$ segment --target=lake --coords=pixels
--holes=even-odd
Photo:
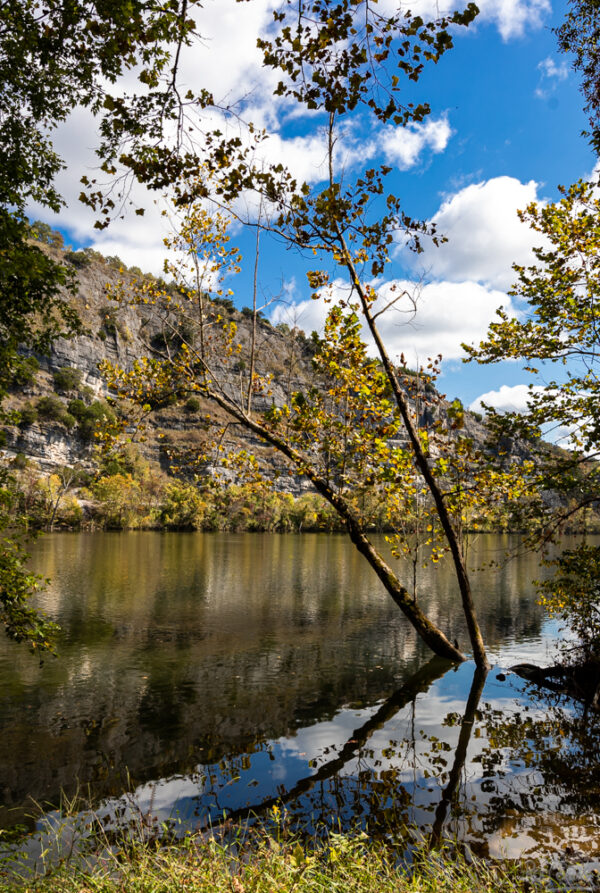
[[[471,662],[453,668],[429,655],[366,563],[342,535],[289,535],[132,532],[46,535],[33,546],[33,566],[52,581],[38,603],[62,626],[58,659],[46,658],[42,666],[21,646],[1,641],[0,827],[39,827],[41,812],[56,810],[62,791],[69,799],[78,792],[106,809],[135,806],[157,821],[175,821],[179,831],[219,824],[225,816],[267,815],[274,802],[284,805],[291,820],[317,828],[322,822],[389,835],[408,822],[416,833],[458,837],[477,853],[491,857],[600,859],[600,722],[569,703],[544,695],[504,669],[518,662],[551,663],[557,630],[536,603],[531,581],[540,572],[531,553],[504,562],[505,551],[516,543],[505,536],[481,536],[469,549],[479,618],[494,667],[482,689]],[[418,589],[425,609],[447,634],[467,648],[467,637],[450,565],[423,569]]]

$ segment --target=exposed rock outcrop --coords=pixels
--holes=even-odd
[[[21,453],[37,462],[44,472],[60,466],[92,462],[93,438],[82,436],[80,426],[67,417],[69,400],[82,394],[87,402],[107,397],[108,390],[99,368],[105,359],[129,370],[136,359],[146,355],[153,338],[160,337],[160,327],[151,307],[118,305],[108,299],[107,290],[136,277],[96,254],[79,252],[80,262],[77,266],[77,292],[73,300],[87,332],[79,337],[56,340],[49,356],[37,356],[40,368],[34,380],[23,387],[14,387],[7,404],[12,409],[35,408],[41,397],[59,397],[64,407],[62,417],[45,417],[39,412],[30,412],[30,418],[6,430],[5,452],[10,456]],[[269,403],[282,404],[290,390],[303,390],[315,382],[311,363],[315,345],[299,330],[290,331],[287,326],[273,327],[266,319],[258,318],[256,334],[257,373],[271,376]],[[203,411],[191,412],[176,406],[167,406],[157,412],[149,424],[141,448],[147,457],[168,467],[167,451],[171,448],[194,448],[200,440],[198,419]],[[283,463],[269,453],[259,440],[234,429],[231,436],[255,454],[279,480],[277,486],[296,494],[309,486],[306,481],[284,469]],[[252,313],[237,310],[229,301],[213,304],[214,312],[236,323],[239,341],[248,344],[251,336]],[[464,432],[481,445],[487,430],[472,414],[465,412],[462,421]],[[57,387],[55,377],[64,368],[78,371],[77,387],[68,392]],[[423,424],[435,421],[432,415],[448,414],[449,405],[443,402],[434,407],[422,406]],[[226,387],[232,390],[240,388],[240,373],[233,364]]]

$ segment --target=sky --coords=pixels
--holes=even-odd
[[[433,222],[448,241],[439,248],[427,243],[421,255],[411,254],[399,240],[385,278],[374,283],[383,298],[395,286],[416,298],[416,313],[396,311],[379,318],[390,354],[414,366],[441,352],[443,360],[439,389],[477,410],[482,400],[499,408],[514,409],[524,406],[528,376],[516,360],[488,366],[463,363],[462,343],[479,343],[500,306],[518,317],[525,310],[508,292],[515,279],[512,263],[529,263],[540,238],[518,219],[517,212],[532,201],[546,202],[558,199],[557,185],[592,176],[596,160],[581,132],[586,126],[577,74],[571,70],[569,58],[558,53],[553,29],[561,23],[567,6],[547,0],[479,0],[480,16],[468,29],[455,29],[454,48],[426,70],[413,95],[429,102],[432,112],[421,124],[395,129],[355,122],[341,139],[338,160],[349,176],[360,172],[362,166],[384,162],[391,166],[390,187],[412,217]],[[263,68],[255,39],[269,30],[277,0],[206,0],[196,14],[202,41],[189,49],[183,59],[182,78],[192,88],[206,87],[227,103],[244,96],[244,115],[271,132],[263,151],[269,160],[284,162],[298,178],[317,185],[324,175],[325,146],[324,119],[272,99],[276,76]],[[130,211],[104,231],[94,230],[94,214],[78,201],[80,176],[95,174],[96,123],[87,110],[77,109],[55,135],[55,142],[67,165],[57,181],[67,204],[58,216],[33,205],[28,214],[61,230],[74,247],[88,246],[159,275],[167,253],[162,240],[169,233],[170,218],[162,216],[163,199],[134,188],[131,201],[147,209],[143,218]],[[322,328],[327,305],[310,299],[305,259],[267,238],[262,244],[259,263],[260,299],[270,303],[265,312],[274,323],[286,322],[310,332]],[[232,238],[245,256],[243,273],[230,284],[237,306],[250,305],[254,235],[233,227]],[[410,8],[423,14],[446,11],[442,1],[418,0]],[[392,0],[379,0],[380,10],[393,9]]]

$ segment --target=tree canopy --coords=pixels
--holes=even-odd
[[[164,350],[155,348],[131,370],[109,370],[110,383],[146,412],[170,394],[182,400],[195,393],[280,452],[340,514],[356,547],[368,559],[390,594],[433,650],[455,661],[464,656],[424,614],[415,595],[403,585],[366,535],[365,517],[355,500],[367,485],[384,500],[399,492],[409,476],[417,482],[410,490],[418,500],[423,490],[432,504],[453,561],[475,660],[482,666],[488,665],[477,621],[459,533],[468,492],[460,480],[450,484],[451,470],[468,461],[469,445],[465,442],[455,455],[449,431],[459,427],[451,416],[441,414],[428,432],[421,430],[413,405],[380,336],[376,317],[411,297],[400,293],[382,309],[371,279],[383,271],[399,232],[407,235],[418,248],[420,238],[436,235],[404,212],[400,200],[386,190],[387,166],[363,170],[353,181],[338,164],[335,146],[343,139],[346,120],[357,112],[400,127],[422,119],[430,112],[427,104],[403,104],[401,79],[418,80],[425,63],[435,63],[452,44],[450,25],[467,25],[476,14],[476,7],[430,23],[408,14],[380,15],[369,4],[348,0],[335,6],[317,0],[299,7],[289,4],[273,14],[281,29],[273,40],[260,40],[266,64],[282,72],[276,92],[327,114],[328,176],[320,185],[298,184],[281,164],[255,167],[244,147],[217,165],[208,160],[200,174],[177,184],[177,201],[187,209],[178,246],[186,260],[173,271],[179,274],[177,295],[144,285],[123,299],[151,306],[167,334]],[[213,313],[200,275],[208,270],[224,277],[231,262],[223,227],[197,201],[212,197],[224,204],[242,189],[258,191],[266,210],[263,218],[249,223],[275,234],[285,244],[313,255],[320,266],[308,272],[308,285],[316,299],[324,299],[336,273],[346,276],[345,298],[334,302],[313,363],[325,391],[287,392],[285,403],[271,405],[269,382],[255,370],[254,344],[239,343],[234,326]],[[248,373],[240,388],[231,381],[231,365],[235,359]],[[370,359],[360,328],[369,333],[378,358]],[[405,441],[400,449],[391,442],[400,436]],[[235,215],[237,209],[227,202],[226,211]]]
[[[177,65],[181,45],[192,38],[193,27],[188,0],[159,3],[131,0],[119,2],[50,0],[42,6],[35,0],[9,0],[0,7],[0,338],[0,400],[6,395],[6,388],[22,361],[22,350],[45,352],[56,337],[80,332],[80,324],[68,298],[73,282],[72,272],[42,247],[43,235],[32,230],[25,216],[26,205],[34,201],[57,212],[63,203],[54,179],[64,165],[52,144],[53,133],[76,107],[87,107],[99,117],[101,138],[98,153],[106,177],[113,178],[116,155],[143,153],[145,146],[157,151],[171,122],[176,124],[183,104],[177,88]],[[18,640],[26,639],[35,647],[48,648],[51,629],[27,604],[27,595],[40,586],[24,568],[26,555],[19,539],[4,532],[0,554],[0,605],[8,635]],[[138,88],[127,94],[120,80],[130,72]],[[105,215],[116,203],[110,195],[100,204]],[[0,529],[5,531],[8,516],[0,509]],[[9,491],[2,486],[2,503],[10,499]],[[2,469],[3,485],[10,470]]]
[[[547,382],[543,385],[530,383],[527,411],[520,413],[489,413],[489,424],[499,437],[527,437],[536,458],[526,489],[530,494],[547,494],[546,499],[530,500],[522,509],[530,518],[530,542],[538,547],[553,543],[577,519],[585,532],[587,513],[600,506],[600,333],[598,318],[600,291],[600,201],[595,183],[580,181],[562,191],[561,201],[543,206],[533,203],[520,215],[540,236],[542,245],[534,251],[537,263],[528,267],[516,266],[517,281],[510,294],[527,303],[527,311],[522,318],[513,318],[502,312],[490,328],[487,340],[476,348],[465,346],[471,357],[481,363],[492,363],[508,357],[525,361],[525,368],[532,376],[542,370]],[[600,637],[598,633],[600,547],[586,543],[585,539],[549,562],[556,570],[555,576],[541,584],[542,603],[577,629],[585,655],[600,654]],[[566,449],[551,449],[543,437],[557,438]]]

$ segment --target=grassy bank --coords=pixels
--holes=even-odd
[[[298,840],[281,842],[266,834],[253,834],[251,840],[239,839],[233,845],[199,837],[190,837],[173,845],[157,847],[154,843],[128,844],[94,857],[88,864],[65,862],[39,878],[27,877],[20,881],[0,880],[1,893],[124,893],[248,893],[291,893],[297,891],[328,893],[452,893],[527,893],[561,889],[548,879],[519,876],[518,872],[476,861],[469,863],[449,851],[418,852],[410,866],[399,865],[395,851],[364,836],[332,835],[315,849],[305,850]]]

